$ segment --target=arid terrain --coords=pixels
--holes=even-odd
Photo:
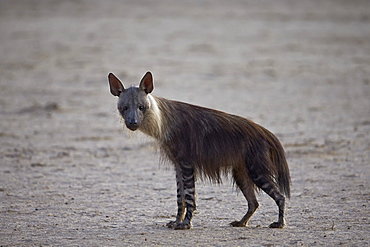
[[[229,1],[224,0],[156,1],[114,1],[82,0],[76,1],[38,0],[2,0],[0,7],[0,246],[340,246],[370,246],[370,2],[337,0]],[[232,228],[229,223],[242,217],[248,209],[243,195],[233,187],[231,179],[225,178],[222,185],[212,185],[205,181],[197,181],[197,209],[191,231],[177,231],[164,227],[167,222],[174,219],[176,212],[176,183],[172,165],[161,165],[153,140],[141,134],[125,130],[116,109],[117,99],[110,94],[106,75],[113,71],[127,86],[136,85],[148,69],[154,74],[155,95],[217,109],[249,118],[270,130],[278,136],[286,151],[292,178],[292,197],[287,202],[287,226],[283,229],[271,229],[267,226],[277,218],[277,208],[273,200],[263,193],[258,194],[260,206],[246,228]]]

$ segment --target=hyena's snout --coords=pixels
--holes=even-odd
[[[129,110],[123,114],[122,115],[125,121],[125,124],[127,128],[133,131],[137,130],[140,127],[141,121],[142,116],[141,116],[140,112],[134,111],[129,111]]]
[[[125,122],[127,128],[133,131],[137,130],[139,128],[139,124],[137,119],[133,118],[129,118],[131,119],[126,119]]]

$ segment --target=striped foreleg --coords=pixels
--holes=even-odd
[[[180,167],[178,166],[176,166],[176,173],[177,193],[177,198],[178,214],[177,212],[176,220],[170,222],[165,225],[169,227],[170,228],[175,228],[175,226],[184,220],[185,210],[185,201],[184,186],[182,176],[182,171]]]
[[[184,190],[184,194],[186,210],[185,216],[183,220],[175,225],[173,228],[177,230],[183,230],[190,229],[192,226],[191,222],[193,215],[194,210],[196,209],[195,196],[195,184],[194,169],[191,165],[185,164],[183,164],[179,167],[181,168],[182,176],[182,181]]]

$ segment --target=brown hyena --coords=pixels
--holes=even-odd
[[[248,211],[241,220],[229,223],[233,226],[238,227],[246,226],[248,221],[259,205],[256,198],[255,191],[259,188],[274,199],[279,208],[278,221],[271,224],[271,228],[283,228],[285,223],[284,218],[285,196],[290,197],[290,175],[283,148],[276,136],[263,127],[245,118],[215,110],[154,96],[150,93],[154,90],[152,74],[148,71],[142,79],[138,87],[125,88],[118,78],[110,72],[108,76],[111,94],[119,97],[118,104],[118,109],[124,120],[127,127],[132,131],[139,130],[158,140],[161,152],[165,157],[174,164],[176,173],[178,213],[176,219],[168,223],[167,226],[174,229],[190,229],[193,213],[196,207],[195,200],[195,179],[197,175],[215,182],[221,182],[221,175],[231,173],[234,182],[244,195],[248,203]]]

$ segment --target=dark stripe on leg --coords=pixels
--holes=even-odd
[[[185,199],[183,182],[182,177],[182,172],[180,168],[181,167],[176,167],[176,173],[177,193],[177,202],[178,210],[177,214],[176,219],[175,221],[169,221],[171,222],[167,223],[167,226],[171,228],[175,228],[177,224],[183,221],[185,213]]]
[[[195,185],[194,170],[191,166],[187,165],[181,166],[182,170],[182,179],[184,187],[185,202],[186,208],[186,212],[184,220],[179,224],[174,228],[176,229],[190,229],[191,227],[191,222],[193,215],[194,210],[196,209],[195,196]]]
[[[285,197],[281,194],[277,188],[277,186],[273,184],[266,179],[262,176],[259,176],[253,180],[254,183],[273,199],[276,203],[279,209],[279,212],[278,221],[271,224],[270,227],[273,228],[280,228],[284,227],[285,223],[284,217],[285,201]]]

